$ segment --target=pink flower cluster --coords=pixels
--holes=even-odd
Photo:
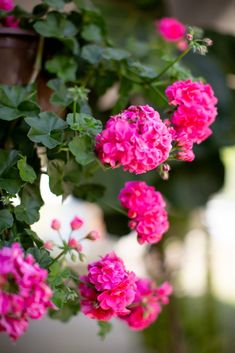
[[[12,0],[0,0],[0,9],[5,11],[9,11],[13,10],[14,6],[14,1]]]
[[[8,27],[15,28],[19,26],[19,21],[13,16],[8,16],[2,21],[4,26],[4,27]],[[12,11],[14,8],[15,7],[14,2],[13,0],[0,0],[0,10],[8,11]]]
[[[172,288],[167,282],[158,288],[153,282],[147,279],[140,279],[132,272],[128,272],[125,268],[122,260],[113,252],[108,254],[99,261],[88,265],[88,275],[80,277],[81,281],[79,286],[81,297],[81,310],[87,316],[93,319],[107,321],[114,317],[125,320],[132,329],[137,330],[143,329],[150,325],[157,317],[161,310],[161,304],[167,304],[169,300],[168,297],[172,292]]]
[[[174,18],[169,17],[165,17],[161,19],[156,21],[155,22],[156,29],[164,39],[165,40],[169,42],[176,42],[178,49],[183,51],[188,47],[187,42],[184,38],[186,33],[186,28],[181,22]]]
[[[136,277],[134,273],[126,270],[123,261],[112,252],[108,254],[99,261],[88,265],[88,276],[80,276],[81,282],[79,287],[82,298],[81,303],[81,311],[87,316],[93,319],[106,321],[114,317],[125,315],[129,313],[128,307],[133,301],[135,297],[136,285]]]
[[[131,229],[135,229],[138,235],[138,240],[139,244],[148,243],[152,244],[161,241],[162,235],[169,229],[168,216],[165,207],[166,205],[161,193],[156,191],[154,187],[148,185],[142,181],[132,181],[125,183],[125,187],[120,191],[119,198],[123,207],[128,209],[128,217],[132,220],[128,223]]]
[[[137,288],[135,298],[133,302],[129,308],[131,312],[127,315],[120,318],[126,322],[132,330],[142,330],[146,328],[150,325],[157,319],[163,305],[169,303],[169,297],[172,292],[172,286],[167,282],[164,283],[158,288],[153,280],[139,278],[136,282],[136,286]]]
[[[101,161],[108,164],[113,168],[122,165],[124,170],[137,174],[142,174],[157,167],[167,159],[172,146],[171,145],[172,138],[167,128],[160,118],[159,113],[146,104],[145,106],[131,106],[119,114],[111,117],[106,124],[105,128],[96,138],[96,150]]]
[[[194,82],[190,79],[185,81],[177,81],[166,89],[166,95],[169,101],[169,104],[177,107],[171,117],[171,122],[172,126],[169,131],[172,135],[173,140],[177,142],[178,147],[180,147],[181,151],[178,155],[179,159],[190,161],[194,159],[194,154],[192,150],[194,142],[195,143],[199,144],[209,137],[212,133],[210,126],[215,120],[217,113],[216,105],[217,101],[212,88],[209,84],[205,84],[201,82]]]
[[[19,243],[15,243],[10,247],[3,247],[0,251],[0,330],[5,332],[14,340],[18,339],[27,329],[29,319],[39,319],[46,313],[47,309],[54,306],[51,301],[52,291],[46,283],[47,275],[47,271],[39,267],[39,265],[35,263],[33,256],[29,254],[25,257]]]

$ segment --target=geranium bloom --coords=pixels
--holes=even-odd
[[[148,243],[152,244],[161,240],[163,234],[168,230],[169,226],[167,213],[165,209],[166,205],[161,193],[156,191],[154,187],[148,185],[142,181],[132,181],[125,183],[125,187],[120,191],[119,198],[123,207],[128,209],[128,216],[132,219],[129,223],[130,228],[136,230],[138,238],[139,244]]]
[[[42,317],[50,307],[54,307],[51,301],[52,291],[46,283],[47,275],[47,271],[41,268],[36,264],[32,255],[27,255],[25,258],[23,251],[18,243],[14,243],[11,247],[3,247],[0,251],[0,331],[6,332],[14,340],[18,339],[27,329],[29,319],[38,319]]]
[[[0,0],[0,10],[9,11],[10,11],[14,8],[15,4],[14,6],[14,1],[12,0]]]
[[[168,98],[169,104],[175,106],[176,110],[172,114],[170,122],[172,126],[171,132],[173,140],[175,140],[180,148],[179,158],[188,161],[193,160],[194,156],[192,149],[194,143],[199,144],[209,137],[212,133],[210,126],[215,120],[217,113],[216,102],[217,104],[217,99],[214,94],[213,90],[209,84],[205,84],[201,82],[194,82],[190,80],[178,81],[174,83],[166,89],[166,95]]]
[[[167,128],[160,118],[159,113],[146,104],[145,106],[131,106],[119,114],[111,117],[106,124],[105,128],[96,138],[96,150],[101,161],[108,164],[113,168],[122,165],[124,170],[137,174],[144,173],[155,168],[162,163],[168,158],[171,147],[171,136]]]
[[[166,282],[160,287],[157,287],[155,283],[148,279],[138,279],[136,283],[137,287],[135,299],[129,308],[130,310],[129,314],[125,316],[119,317],[123,320],[128,324],[131,329],[136,330],[142,330],[146,328],[150,325],[156,320],[158,316],[161,311],[162,304],[168,304],[169,300],[169,296],[172,292],[172,288],[170,284]]]
[[[76,215],[70,223],[71,229],[73,230],[77,230],[81,228],[84,223],[83,220],[82,220],[77,216]]]
[[[171,42],[176,42],[182,40],[184,37],[186,32],[186,28],[185,27],[181,22],[174,18],[169,17],[165,17],[155,22],[156,29],[165,40]]]
[[[81,309],[84,314],[90,318],[105,321],[109,320],[113,317],[120,315],[125,315],[130,312],[127,308],[133,301],[135,297],[136,286],[135,282],[136,278],[135,274],[126,270],[122,260],[114,253],[110,253],[97,262],[93,263],[88,266],[88,276],[81,276],[81,282],[79,286],[81,297],[82,295],[81,305]]]

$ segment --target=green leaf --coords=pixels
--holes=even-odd
[[[65,2],[62,0],[43,0],[43,2],[49,6],[58,10],[61,9],[63,9],[64,5],[65,7]]]
[[[28,182],[32,184],[36,179],[37,178],[36,174],[34,170],[31,166],[27,164],[25,155],[24,157],[23,155],[20,160],[17,163],[17,168],[18,166],[20,176],[23,181]]]
[[[84,166],[88,164],[94,160],[95,156],[93,150],[93,145],[91,137],[87,135],[82,135],[84,136],[78,136],[74,137],[72,141],[68,144],[70,152],[74,155],[77,162]]]
[[[20,189],[22,182],[19,175],[19,172],[16,166],[18,158],[18,152],[15,150],[8,151],[2,150],[0,150],[0,187],[8,192],[13,194],[17,193]]]
[[[111,332],[112,328],[112,324],[110,322],[104,321],[99,321],[97,322],[99,327],[98,336],[102,337],[100,338],[103,339],[104,339],[109,332]]]
[[[158,76],[154,68],[131,60],[128,61],[127,69],[129,72],[135,75],[135,77],[139,77],[147,79],[152,79]]]
[[[0,85],[0,119],[2,120],[11,121],[16,119],[22,116],[30,116],[34,114],[37,114],[40,110],[37,104],[30,100],[33,98],[34,92],[31,85],[25,87],[19,86],[12,86]]]
[[[25,118],[25,122],[31,127],[29,131],[28,136],[30,140],[37,143],[41,143],[50,149],[55,147],[61,143],[63,134],[63,131],[66,127],[66,123],[53,112],[44,112],[39,114],[39,117],[29,118]]]
[[[58,79],[53,79],[49,81],[47,85],[50,88],[54,91],[52,95],[50,100],[52,104],[60,105],[64,107],[66,107],[72,103],[73,102],[73,98],[69,92],[65,84],[62,80]]]
[[[66,16],[58,12],[50,12],[44,20],[40,20],[38,21],[34,24],[34,28],[38,33],[44,37],[50,37],[54,38],[61,39],[72,37],[76,35],[78,31],[78,28],[70,21],[66,18]]]
[[[47,268],[48,266],[52,261],[52,260],[48,251],[44,249],[40,249],[36,247],[32,248],[29,248],[26,253],[27,254],[31,254],[39,265],[43,268]]]
[[[59,79],[61,79],[64,81],[71,81],[75,80],[76,76],[77,67],[77,63],[73,57],[69,57],[64,55],[59,55],[54,57],[46,62],[46,68],[49,72],[57,75]]]
[[[8,209],[2,209],[4,210],[0,210],[0,233],[1,233],[5,230],[12,227],[13,223],[14,220],[12,215]]]
[[[74,188],[73,195],[78,198],[92,202],[94,202],[103,197],[106,188],[102,185],[100,184],[88,183],[86,184],[82,184]]]
[[[61,160],[57,159],[53,159],[55,160],[49,161],[48,166],[49,183],[50,189],[54,194],[59,196],[59,195],[63,194],[63,175],[65,164],[65,162]]]
[[[106,48],[103,50],[102,57],[106,60],[111,60],[120,61],[129,57],[130,55],[130,53],[125,50],[121,49],[113,48]]]
[[[35,232],[30,229],[25,229],[25,231],[27,234],[36,245],[38,247],[42,247],[44,243],[40,237],[35,233],[37,232]]]
[[[99,27],[93,24],[89,24],[84,27],[81,33],[81,37],[87,41],[91,42],[95,42],[99,43],[102,42],[102,35],[101,31]]]
[[[78,113],[74,114],[70,113],[69,115],[68,113],[66,120],[71,129],[80,132],[80,134],[86,134],[94,137],[95,136],[102,131],[102,123],[101,121],[96,119],[89,115],[84,113]]]
[[[32,224],[39,220],[39,210],[43,203],[40,193],[37,186],[34,185],[32,186],[28,184],[27,185],[26,184],[21,192],[20,191],[21,204],[15,207],[14,212],[17,220],[21,222],[24,222],[28,224]]]
[[[78,298],[74,300],[70,300],[64,303],[63,307],[59,310],[49,310],[49,314],[50,318],[57,320],[59,320],[65,323],[69,321],[73,316],[77,315],[80,310],[80,304]]]
[[[102,60],[103,48],[100,47],[94,44],[89,44],[82,47],[81,56],[83,59],[91,64],[95,65],[99,63]]]

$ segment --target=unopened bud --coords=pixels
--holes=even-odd
[[[70,225],[72,230],[77,230],[81,228],[84,222],[78,217],[76,215],[70,223]]]
[[[206,44],[204,45],[211,46],[213,45],[213,41],[209,38],[205,38],[204,37],[203,42]]]
[[[186,39],[189,41],[192,41],[193,39],[193,35],[189,33],[186,35]]]
[[[94,241],[99,240],[101,237],[100,232],[96,230],[94,230],[90,232],[89,233],[86,237],[86,239],[88,239]]]
[[[50,241],[46,241],[43,246],[45,249],[51,251],[53,249],[54,245],[54,243],[53,242],[49,240]]]
[[[61,226],[61,224],[59,220],[57,219],[53,219],[51,223],[51,228],[55,230],[60,230]]]

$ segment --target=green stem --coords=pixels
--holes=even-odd
[[[63,250],[58,256],[54,258],[50,264],[49,263],[48,268],[50,267],[56,262],[64,255],[66,254],[67,250]]]
[[[74,125],[76,122],[76,116],[77,108],[77,104],[76,100],[74,100],[73,105],[73,121]]]
[[[42,62],[42,58],[44,46],[44,38],[42,37],[40,37],[35,61],[33,71],[31,77],[29,81],[29,84],[33,84],[36,80],[41,69]]]
[[[161,92],[158,88],[152,85],[149,85],[150,88],[157,94],[161,97],[164,102],[168,104],[168,100],[167,99]]]
[[[150,82],[152,82],[159,79],[162,75],[166,73],[169,69],[170,68],[176,64],[178,62],[186,55],[188,54],[188,53],[191,49],[191,47],[188,47],[185,51],[180,54],[175,60],[167,65],[155,78],[149,81]]]
[[[127,216],[127,213],[123,210],[118,207],[112,205],[103,200],[101,200],[101,202],[112,209],[121,214]]]

